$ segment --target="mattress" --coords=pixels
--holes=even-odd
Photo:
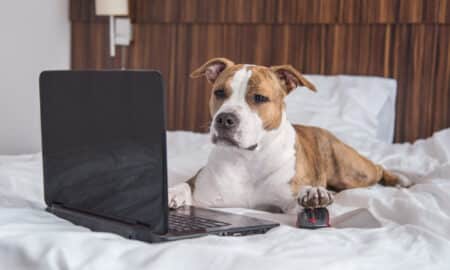
[[[420,140],[413,144],[389,144],[377,141],[369,141],[350,137],[342,138],[372,160],[414,181],[416,185],[408,189],[377,186],[347,190],[337,194],[334,203],[329,209],[333,219],[356,209],[365,209],[376,220],[378,225],[363,227],[350,225],[344,228],[330,228],[318,230],[307,230],[294,228],[295,216],[268,213],[245,209],[221,209],[227,211],[271,219],[283,223],[280,227],[273,229],[266,234],[242,237],[226,237],[212,236],[166,243],[152,244],[125,239],[113,234],[92,232],[85,228],[77,226],[44,211],[42,183],[42,162],[40,154],[16,156],[0,156],[0,269],[222,269],[434,269],[450,269],[450,128],[436,133],[426,140]],[[184,132],[168,132],[168,150],[169,184],[173,185],[186,179],[205,163],[211,147],[207,135]]]

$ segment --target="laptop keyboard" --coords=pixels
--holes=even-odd
[[[231,225],[231,224],[215,220],[186,215],[181,214],[179,213],[169,212],[169,218],[168,216],[169,226],[169,231],[176,232],[202,231],[207,229],[225,226]]]

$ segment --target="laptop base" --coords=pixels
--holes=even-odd
[[[236,227],[232,226],[221,228],[216,228],[209,230],[192,230],[184,232],[171,232],[161,235],[153,233],[149,227],[139,224],[129,223],[75,210],[67,208],[58,204],[53,204],[45,210],[61,218],[65,219],[77,225],[85,227],[97,232],[105,232],[114,233],[128,239],[140,240],[145,242],[154,243],[178,240],[194,238],[208,235],[229,236],[240,236],[258,234],[262,234],[279,225],[280,224],[261,220],[257,220],[250,217],[225,213],[218,211],[188,206],[180,208],[179,212],[185,214],[196,212],[208,216],[229,219],[229,221],[234,221],[238,223],[242,223],[243,227]],[[255,224],[255,222],[263,222],[254,226],[250,226],[245,223],[250,222]]]

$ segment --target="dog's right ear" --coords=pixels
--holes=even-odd
[[[229,67],[235,65],[233,64],[235,63],[228,59],[224,58],[213,58],[208,61],[200,67],[193,71],[190,75],[191,78],[197,78],[203,76],[205,76],[207,80],[211,83],[214,83],[222,71]]]

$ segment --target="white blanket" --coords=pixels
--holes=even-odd
[[[295,216],[270,214],[242,209],[226,209],[230,211],[274,219],[286,224],[272,230],[266,234],[246,237],[227,237],[209,236],[201,238],[160,244],[149,244],[137,241],[127,240],[115,235],[106,233],[94,233],[56,217],[44,211],[40,155],[16,156],[0,156],[0,269],[216,269],[440,269],[450,269],[450,129],[436,133],[432,138],[411,144],[400,144],[392,145],[347,137],[343,139],[373,160],[414,180],[417,184],[409,190],[376,186],[368,188],[349,190],[337,194],[335,203],[330,209],[332,217],[357,208],[366,208],[383,226],[379,228],[367,229],[358,228],[309,230],[296,229],[288,224],[294,224]],[[185,132],[175,132],[168,135],[169,177],[171,185],[192,175],[206,160],[210,147],[207,136]]]

